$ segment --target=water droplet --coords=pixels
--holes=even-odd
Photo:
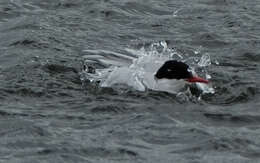
[[[211,75],[207,74],[206,75],[206,79],[211,79],[212,78]]]
[[[163,48],[163,52],[165,52],[167,48],[167,42],[165,41],[161,41],[160,43]]]
[[[178,12],[182,9],[179,9],[173,12],[173,17],[177,17],[178,15],[177,16]]]
[[[194,52],[196,55],[200,53],[201,53],[202,49],[202,46],[201,46],[194,51]]]
[[[218,65],[219,65],[219,63],[216,59],[215,61],[215,64]]]

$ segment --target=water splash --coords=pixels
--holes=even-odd
[[[205,70],[206,67],[211,65],[210,55],[206,53],[199,58],[182,54],[173,48],[169,48],[166,41],[161,41],[154,43],[147,47],[143,47],[138,50],[132,49],[125,49],[125,55],[118,53],[108,51],[100,50],[84,50],[89,54],[85,56],[85,66],[90,67],[94,64],[101,65],[102,68],[96,68],[94,72],[89,72],[89,68],[88,68],[83,72],[84,76],[83,78],[87,79],[91,82],[99,82],[100,87],[112,87],[116,85],[126,85],[135,89],[139,91],[144,91],[147,89],[170,92],[171,93],[178,93],[185,87],[186,83],[180,80],[178,82],[172,83],[167,80],[160,80],[159,82],[154,80],[154,74],[161,66],[165,61],[172,59],[184,61],[191,60],[195,63],[191,68],[193,72],[198,67]],[[204,93],[214,93],[214,89],[209,85],[201,83],[196,83],[197,87]],[[201,71],[207,79],[211,79],[211,76],[205,71]]]
[[[206,54],[202,55],[198,63],[198,66],[201,67],[205,68],[206,67],[211,65],[211,61],[210,56],[207,52]],[[210,93],[214,94],[215,92],[214,88],[213,87],[206,84],[200,83],[196,83],[197,87],[201,90],[204,92],[202,93]],[[212,78],[210,74],[207,74],[209,73],[205,70],[207,69],[204,69],[205,76],[207,80],[211,79]]]
[[[202,57],[201,57],[199,62],[198,65],[198,66],[203,67],[210,66],[211,64],[210,56],[207,52],[206,54],[202,55]]]

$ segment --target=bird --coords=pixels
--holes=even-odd
[[[186,64],[180,61],[174,60],[168,60],[161,62],[162,61],[154,62],[156,61],[147,60],[146,62],[142,62],[142,64],[133,66],[135,68],[127,67],[118,67],[114,69],[102,83],[101,87],[110,87],[116,84],[124,84],[129,86],[135,89],[140,91],[144,91],[148,89],[158,91],[167,92],[175,94],[181,92],[185,87],[189,83],[196,83],[196,85],[202,89],[204,89],[205,84],[209,83],[209,81],[197,76],[195,72]]]

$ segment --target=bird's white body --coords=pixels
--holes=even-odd
[[[124,84],[129,86],[137,90],[141,91],[145,91],[146,89],[150,89],[152,90],[168,92],[173,93],[177,93],[182,89],[184,88],[185,84],[187,84],[187,82],[183,80],[173,80],[165,79],[155,80],[154,77],[154,73],[156,72],[151,72],[147,71],[137,72],[136,70],[128,68],[129,67],[118,67],[111,72],[107,79],[101,84],[101,86],[106,87],[111,87],[112,85],[119,84]]]

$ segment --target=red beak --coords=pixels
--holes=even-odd
[[[192,83],[196,82],[203,83],[207,83],[205,84],[209,83],[209,81],[200,77],[196,77],[194,76],[188,79],[187,80],[187,81]]]

